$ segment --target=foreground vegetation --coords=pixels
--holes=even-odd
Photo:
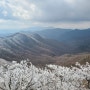
[[[20,61],[22,62],[18,63],[14,61],[13,60],[12,64],[7,65],[7,64],[3,66],[0,67],[0,90],[88,90],[90,88],[89,84],[90,74],[90,64],[88,63],[85,64],[87,65],[80,65],[77,61],[76,66],[77,67],[66,67],[55,65],[46,65],[46,67],[44,69],[38,68],[33,65],[32,64],[25,61]]]

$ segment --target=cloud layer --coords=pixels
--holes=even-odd
[[[0,19],[5,21],[5,20],[22,22],[26,24],[28,23],[29,26],[29,24],[32,25],[47,25],[47,24],[51,26],[55,25],[56,26],[61,27],[61,24],[64,28],[65,26],[63,25],[69,25],[75,28],[77,28],[81,26],[80,23],[85,23],[85,25],[86,29],[88,25],[89,28],[90,18],[90,0],[0,0]]]
[[[36,5],[41,12],[41,15],[40,16],[35,18],[36,19],[42,21],[55,22],[70,21],[90,21],[90,0],[48,0],[42,1],[44,0],[39,0],[39,3],[38,0],[33,0],[36,2],[32,2]]]

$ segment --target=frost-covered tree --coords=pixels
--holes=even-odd
[[[86,63],[86,65],[81,65],[78,63],[76,63],[76,67],[64,67],[56,65],[47,65],[45,69],[38,68],[33,65],[30,63],[29,62],[29,66],[26,61],[22,61],[19,63],[18,63],[14,61],[14,62],[11,63],[13,64],[1,66],[0,69],[0,90],[87,90],[90,84],[88,80],[90,80],[90,67],[89,63]]]

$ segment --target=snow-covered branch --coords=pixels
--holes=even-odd
[[[86,63],[86,65],[81,65],[78,63],[76,63],[76,67],[64,67],[56,65],[49,65],[45,66],[48,68],[43,69],[35,67],[35,66],[30,63],[28,67],[28,65],[26,61],[21,61],[21,63],[13,62],[11,63],[13,64],[2,66],[0,68],[0,90],[87,90],[88,87],[89,89],[90,81],[89,83],[90,79],[90,67],[89,63]]]

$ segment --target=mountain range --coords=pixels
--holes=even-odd
[[[71,47],[73,51],[72,52],[80,53],[81,51],[81,53],[84,52],[90,52],[90,29],[86,29],[82,30],[77,29],[73,30],[69,29],[53,29],[55,30],[50,30],[42,31],[38,32],[38,34],[45,37],[46,38],[53,39],[65,44]]]
[[[89,53],[90,51],[90,29],[80,30],[76,29],[78,30],[66,29],[54,28],[50,29],[52,28],[48,29],[32,32],[27,31],[25,32],[20,32],[3,37],[0,38],[0,58],[2,58],[9,61],[14,61],[12,60],[18,61],[28,59],[34,64],[39,64],[43,65],[49,63],[54,63],[59,62],[60,65],[61,61],[59,60],[59,56],[60,57],[67,54],[71,55],[72,54],[76,55],[80,53]]]

